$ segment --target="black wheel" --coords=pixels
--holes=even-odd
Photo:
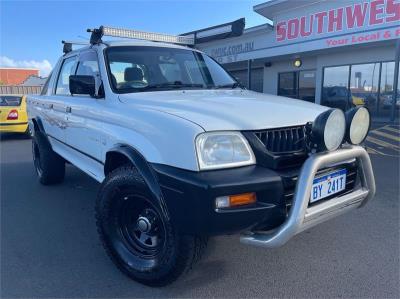
[[[65,174],[65,160],[52,150],[51,146],[41,132],[36,132],[32,140],[32,150],[34,166],[40,182],[45,185],[55,184],[60,183],[63,181]]]
[[[99,192],[96,207],[96,214],[97,226],[101,241],[110,258],[120,270],[134,280],[150,286],[162,286],[171,283],[192,266],[200,257],[202,252],[206,245],[206,239],[193,236],[182,236],[176,233],[170,221],[166,219],[156,199],[154,199],[142,178],[135,168],[131,166],[124,166],[115,170],[108,175],[102,185]]]

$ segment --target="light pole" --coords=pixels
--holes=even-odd
[[[399,69],[400,49],[400,39],[397,39],[396,46],[395,63],[394,76],[393,93],[393,97],[391,113],[391,121],[394,122],[395,120],[395,112],[399,86],[398,87],[399,77]]]

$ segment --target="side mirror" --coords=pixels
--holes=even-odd
[[[82,75],[70,75],[69,78],[69,85],[70,93],[73,94],[82,94],[89,95],[93,97],[95,96],[96,92],[95,82],[95,78],[94,76]]]

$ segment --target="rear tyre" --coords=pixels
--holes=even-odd
[[[40,182],[44,185],[48,185],[60,183],[64,180],[65,172],[65,160],[52,150],[51,146],[48,141],[45,137],[41,132],[36,132],[32,138],[32,150],[34,166]]]
[[[164,286],[173,282],[183,273],[192,268],[193,264],[198,261],[206,245],[206,239],[194,236],[183,236],[176,233],[170,220],[165,217],[158,202],[154,199],[146,184],[136,169],[129,165],[125,165],[111,172],[104,181],[99,191],[96,206],[96,221],[99,235],[106,252],[117,267],[126,275],[136,281],[151,286]]]

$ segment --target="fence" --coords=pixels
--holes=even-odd
[[[28,86],[8,85],[0,85],[0,95],[3,94],[16,94],[20,95],[33,94],[40,94],[41,90],[42,90],[42,86]]]

